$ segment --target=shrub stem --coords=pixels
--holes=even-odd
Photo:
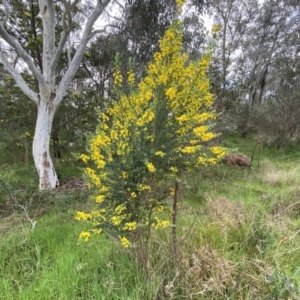
[[[174,265],[175,271],[178,270],[179,265],[178,258],[178,247],[177,236],[176,223],[177,219],[178,203],[179,186],[180,182],[178,176],[175,181],[175,185],[173,201],[172,214],[172,237],[173,247]]]

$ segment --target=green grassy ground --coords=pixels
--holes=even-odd
[[[300,149],[289,149],[282,153],[263,147],[260,156],[256,150],[252,170],[223,165],[207,168],[196,174],[187,174],[182,182],[181,197],[178,225],[180,264],[179,272],[173,271],[170,230],[163,230],[153,235],[149,246],[150,256],[147,273],[140,266],[134,256],[129,252],[104,236],[94,237],[87,243],[79,243],[77,238],[84,225],[74,219],[75,210],[88,210],[89,192],[76,184],[52,193],[41,193],[36,190],[36,180],[34,169],[22,166],[2,167],[0,173],[0,299],[52,299],[137,299],[300,299],[300,163]],[[246,139],[231,137],[226,140],[226,146],[240,151],[251,157],[255,142],[251,136]],[[59,167],[64,178],[79,176],[80,172],[74,166],[70,172],[67,162]]]

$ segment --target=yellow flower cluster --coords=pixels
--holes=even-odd
[[[116,86],[120,86],[122,83],[122,76],[120,71],[116,71],[118,72],[115,72],[113,76],[114,78],[114,83]]]
[[[79,239],[83,239],[86,243],[88,241],[91,235],[91,233],[90,232],[82,231],[79,236]]]
[[[81,158],[83,162],[87,163],[89,161],[90,157],[84,154],[81,154],[80,157]]]
[[[128,79],[127,78],[128,82],[128,83],[130,87],[133,87],[135,83],[135,76],[132,70],[131,70],[127,73]]]
[[[103,195],[98,195],[100,196],[96,196],[95,199],[96,203],[101,203],[105,200],[105,196]]]
[[[122,219],[121,218],[120,216],[113,216],[111,219],[111,221],[113,225],[117,225],[121,224]]]
[[[152,173],[156,171],[156,170],[153,164],[151,163],[147,163],[147,169],[150,170],[148,171]]]
[[[147,111],[138,119],[136,124],[140,127],[144,126],[145,124],[149,123],[153,120],[155,116],[154,112],[147,110],[149,111]]]
[[[169,226],[170,224],[170,222],[166,220],[161,220],[157,217],[155,217],[155,221],[152,225],[156,230],[160,228],[165,228]]]
[[[165,94],[167,95],[165,96],[168,96],[170,100],[173,100],[176,96],[177,91],[176,88],[172,87],[168,89]]]
[[[117,215],[120,215],[124,212],[122,211],[126,211],[126,208],[124,204],[120,204],[122,205],[118,205],[115,209],[115,211]]]
[[[75,218],[76,220],[81,221],[86,221],[91,219],[92,218],[92,214],[88,213],[84,213],[84,212],[77,211]]]
[[[128,231],[134,231],[137,227],[137,223],[135,222],[129,222],[125,223],[125,224],[123,228],[123,230]]]
[[[165,153],[161,151],[156,151],[155,154],[156,155],[161,157],[165,156]]]
[[[216,147],[210,147],[209,149],[212,153],[216,155],[217,159],[219,159],[225,156],[226,152],[224,148],[223,147],[219,147],[215,146]]]
[[[125,237],[123,237],[119,236],[120,241],[122,245],[126,248],[128,248],[130,244],[129,240]]]

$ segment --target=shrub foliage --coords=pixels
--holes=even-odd
[[[100,233],[104,231],[122,243],[124,247],[140,245],[142,241],[148,240],[151,230],[169,226],[169,214],[166,209],[168,200],[175,194],[174,183],[178,181],[181,173],[203,165],[214,164],[226,153],[223,147],[209,146],[209,142],[218,135],[211,130],[216,116],[212,108],[213,96],[209,91],[209,82],[205,74],[210,61],[210,54],[205,54],[200,61],[190,61],[187,54],[182,53],[182,41],[183,35],[181,22],[176,20],[161,39],[159,52],[155,53],[153,62],[148,65],[146,77],[137,84],[133,72],[129,71],[126,78],[122,78],[117,59],[114,80],[116,99],[108,109],[99,115],[99,124],[95,134],[90,140],[89,145],[90,149],[89,154],[80,156],[90,166],[85,169],[89,186],[95,188],[94,198],[96,206],[90,213],[77,212],[76,219],[91,221],[94,226],[93,232]],[[130,86],[130,93],[126,94],[121,91],[122,84],[126,81]],[[83,231],[80,236],[85,240],[89,239],[91,232]]]

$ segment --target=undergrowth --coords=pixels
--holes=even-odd
[[[0,299],[42,299],[214,299],[300,299],[300,229],[300,215],[299,191],[300,170],[296,163],[299,156],[295,149],[280,153],[275,150],[263,147],[258,161],[258,153],[255,153],[251,170],[223,165],[207,168],[196,174],[186,174],[182,181],[181,198],[178,220],[179,269],[174,270],[173,265],[170,230],[160,230],[152,235],[149,245],[150,259],[146,269],[142,267],[131,253],[106,236],[94,237],[87,243],[77,241],[83,225],[74,220],[75,211],[89,208],[90,204],[88,200],[90,194],[78,176],[78,171],[70,171],[75,177],[65,175],[67,180],[61,188],[54,192],[37,192],[33,168],[21,170],[23,166],[2,167],[0,173],[1,185],[0,256]],[[245,139],[233,137],[226,140],[226,145],[251,156],[255,143],[252,137]]]

